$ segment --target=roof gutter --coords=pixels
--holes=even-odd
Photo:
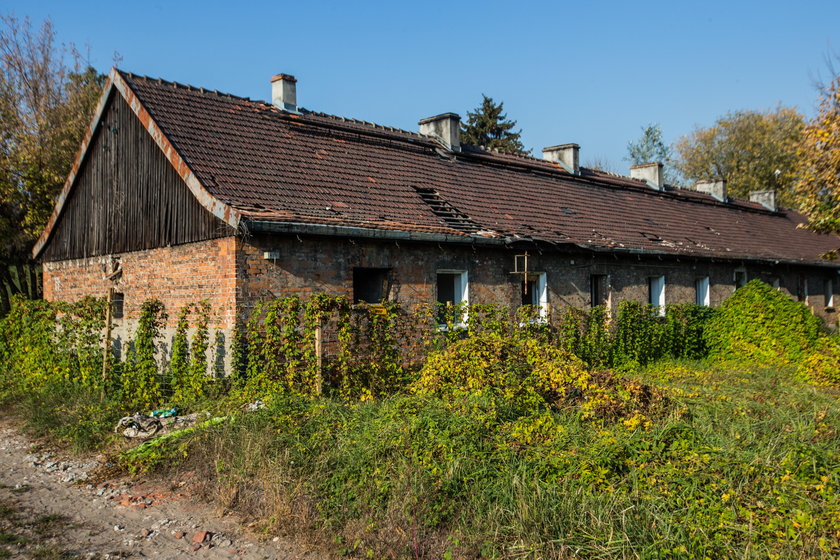
[[[368,228],[351,226],[339,226],[291,222],[280,222],[256,220],[243,220],[240,225],[246,232],[300,234],[335,237],[349,237],[353,238],[427,242],[490,246],[498,247],[507,245],[511,242],[511,238],[501,238],[485,237],[474,235],[457,235],[440,233],[418,232],[402,230]]]

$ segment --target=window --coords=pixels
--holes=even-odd
[[[524,277],[520,284],[521,305],[539,307],[539,317],[546,317],[548,312],[548,307],[546,283],[546,273],[534,273],[528,275],[526,284]]]
[[[775,290],[780,291],[781,289],[781,283],[779,278],[778,277],[774,277],[772,281],[772,286]]]
[[[701,306],[710,306],[709,277],[705,277],[697,278],[695,281],[695,304]]]
[[[649,277],[648,281],[649,289],[649,304],[658,307],[658,312],[661,317],[665,315],[665,276],[657,276],[655,277]]]
[[[365,303],[376,304],[380,303],[387,298],[388,284],[388,274],[390,269],[384,268],[364,268],[358,267],[353,269],[353,297],[354,303]]]
[[[590,276],[590,305],[593,307],[600,306],[604,306],[608,305],[609,295],[608,276],[601,274],[595,274]]]
[[[829,278],[824,280],[824,303],[826,308],[834,308],[834,302],[833,283],[832,279]]]
[[[124,314],[124,293],[118,292],[114,292],[112,299],[112,318],[117,319],[123,318]]]
[[[797,300],[801,302],[806,302],[808,297],[808,288],[807,277],[804,275],[799,275],[798,279],[797,290]]]
[[[458,323],[462,321],[462,317],[456,317],[453,307],[468,303],[468,279],[466,271],[438,271],[437,276],[437,296],[438,312],[437,316],[439,324]]]
[[[747,273],[744,269],[739,269],[734,271],[734,282],[736,290],[746,285],[748,281]]]

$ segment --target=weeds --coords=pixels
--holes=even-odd
[[[448,329],[430,329],[436,309],[407,312],[392,305],[351,307],[345,298],[282,299],[259,306],[233,336],[236,376],[194,400],[196,407],[214,395],[218,418],[143,444],[121,455],[120,463],[131,472],[194,470],[224,507],[249,515],[269,533],[306,531],[351,557],[414,558],[834,558],[840,556],[840,403],[834,390],[803,381],[831,383],[836,350],[800,304],[780,300],[762,285],[749,284],[717,312],[691,306],[671,307],[663,319],[646,306],[624,302],[612,318],[605,309],[572,310],[544,319],[490,306],[447,310]],[[156,333],[165,310],[151,302],[122,381],[100,401],[100,388],[72,370],[87,367],[83,344],[70,353],[40,346],[55,341],[55,309],[35,303],[28,314],[14,315],[11,332],[30,332],[39,378],[21,381],[19,368],[2,380],[2,398],[28,418],[31,428],[88,447],[104,444],[108,429],[127,406],[151,404],[174,398],[152,373]],[[207,327],[187,343],[187,312],[181,312],[170,371],[186,380],[207,380]],[[331,353],[319,357],[313,335],[326,327],[334,330]],[[0,338],[2,356],[22,356],[24,346],[9,335]],[[260,397],[268,404],[254,412],[243,412],[241,404]],[[47,357],[64,365],[57,373],[45,366]],[[186,381],[177,391],[195,394]]]

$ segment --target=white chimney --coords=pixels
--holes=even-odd
[[[700,181],[695,184],[695,190],[699,192],[705,193],[710,195],[722,202],[728,202],[726,181],[721,179],[717,180],[708,180]]]
[[[652,188],[659,190],[663,190],[664,185],[663,168],[663,164],[659,162],[652,162],[650,163],[637,164],[630,167],[630,177],[636,179],[644,181]]]
[[[419,121],[419,132],[424,135],[433,137],[440,141],[451,151],[460,151],[460,115],[453,113],[445,113],[440,115],[423,119]]]
[[[758,203],[760,204],[769,210],[773,211],[777,211],[778,209],[776,201],[776,191],[772,189],[771,190],[753,191],[749,192],[749,198],[751,202]]]
[[[542,150],[544,160],[560,164],[570,173],[576,175],[580,175],[579,155],[580,145],[573,143],[565,144],[547,147]]]
[[[272,90],[272,104],[282,110],[295,113],[297,112],[296,93],[296,84],[297,80],[294,76],[286,74],[278,74],[271,78]]]

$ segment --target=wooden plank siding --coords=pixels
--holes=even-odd
[[[43,254],[44,261],[55,261],[150,249],[234,235],[235,231],[200,205],[122,97],[113,93],[77,178],[77,182],[54,229]]]

